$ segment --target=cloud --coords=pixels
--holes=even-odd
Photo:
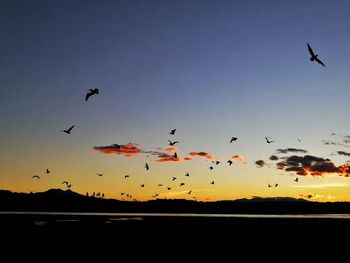
[[[307,151],[302,149],[291,148],[287,148],[285,149],[277,149],[276,151],[277,153],[286,154],[290,152],[297,153],[307,153]]]
[[[140,145],[133,143],[129,143],[124,145],[113,144],[109,146],[95,146],[94,145],[93,150],[106,154],[114,154],[123,155],[124,157],[131,158],[141,153],[143,151],[139,148],[138,148]]]
[[[168,147],[164,149],[166,150],[164,151],[171,152],[176,152],[178,150],[177,147]]]
[[[277,169],[283,170],[289,172],[295,172],[296,174],[305,176],[307,175],[318,176],[322,176],[326,174],[336,174],[341,176],[350,177],[350,164],[345,164],[340,166],[336,166],[330,159],[326,159],[310,155],[300,156],[293,155],[289,157],[282,157],[283,161],[276,163]]]
[[[213,160],[213,158],[212,154],[211,154],[204,152],[189,152],[191,153],[187,153],[192,156],[197,156],[204,157],[211,160],[212,158]]]
[[[279,160],[279,159],[276,155],[272,155],[268,158],[273,161]]]
[[[325,196],[317,194],[310,193],[308,194],[303,195],[305,194],[299,194],[299,196],[303,197],[301,198],[311,199],[315,199],[322,198]]]
[[[343,151],[338,151],[336,152],[340,155],[350,156],[350,153]]]
[[[247,164],[247,162],[244,156],[239,155],[235,155],[231,157],[233,160],[239,161],[245,164]]]
[[[254,163],[256,164],[258,168],[261,168],[266,164],[264,160],[259,160]]]
[[[305,188],[320,189],[325,188],[325,189],[329,188],[340,187],[349,187],[349,184],[343,183],[322,183],[324,184],[319,184],[305,185],[299,184],[301,185],[291,185],[291,187],[296,188]]]

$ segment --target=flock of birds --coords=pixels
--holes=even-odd
[[[318,54],[316,54],[307,42],[307,47],[310,54],[310,61],[315,61],[324,67],[326,65],[319,59]],[[99,94],[99,88],[95,88],[93,89],[89,89],[85,96],[85,101],[88,101],[91,96]],[[68,128],[60,131],[70,135],[75,126],[74,124]],[[121,196],[125,196],[129,199],[135,200],[132,194],[121,192]],[[97,193],[94,192],[90,195],[93,197],[104,197],[104,193],[97,192]],[[264,137],[267,144],[275,142],[272,138],[268,137]],[[177,141],[168,140],[170,146],[173,146],[181,142]],[[67,188],[71,188],[72,184],[67,181],[63,181],[62,184],[65,184]],[[229,143],[237,142],[238,138],[236,137],[231,137]],[[272,184],[268,183],[268,188],[276,187],[280,184],[276,183]],[[176,129],[172,129],[168,134],[175,136]],[[145,168],[147,171],[150,170],[150,165],[147,163],[145,163]],[[227,162],[230,167],[233,163],[233,160],[228,160]],[[40,179],[40,176],[34,175],[31,179]],[[212,162],[213,164],[218,165],[221,163],[217,160]],[[175,151],[172,158],[178,158],[177,154]],[[188,196],[192,194],[192,189],[187,191]],[[152,197],[155,198],[159,196],[159,193],[155,193]],[[51,172],[49,169],[46,169],[45,173],[48,174]],[[170,191],[172,188],[172,186],[167,186],[167,190]],[[215,167],[211,165],[208,169],[213,170]],[[126,179],[130,178],[130,175],[125,175],[124,178]],[[145,183],[143,183],[139,186],[144,189]],[[186,183],[182,182],[178,185],[181,187]],[[216,184],[213,179],[210,183],[212,185]],[[103,176],[103,173],[97,173],[97,176]],[[172,177],[173,183],[178,177]],[[114,143],[115,148],[119,148],[120,146]],[[188,178],[190,175],[187,171],[185,175]],[[302,140],[301,138],[296,138],[300,143]],[[162,187],[164,184],[158,184],[158,187]],[[294,181],[297,182],[299,178],[295,178]],[[89,195],[87,192],[86,194],[88,197]],[[196,198],[194,195],[193,197],[195,200]]]

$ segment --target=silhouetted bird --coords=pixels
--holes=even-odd
[[[122,192],[121,191],[121,195],[124,195],[126,193]]]
[[[67,134],[71,134],[72,129],[76,126],[74,125],[73,124],[70,128],[62,131],[60,132],[65,132]]]
[[[300,142],[303,140],[298,138],[296,139]]]
[[[158,184],[158,186],[164,186],[162,184]]]
[[[217,166],[220,162],[221,161],[216,161],[215,163]]]
[[[63,181],[62,184],[64,184],[68,185],[68,181]]]
[[[171,187],[167,187],[168,190],[171,190]]]
[[[211,184],[214,185],[214,181],[212,181]]]
[[[156,198],[158,195],[159,197],[159,193],[155,193]]]
[[[269,188],[272,187],[269,183],[268,186]]]
[[[126,178],[127,178],[131,177],[128,175],[123,176]]]
[[[208,168],[211,170],[215,169],[211,166]]]
[[[177,143],[179,143],[179,141],[175,141],[173,142],[169,140],[167,141],[169,141],[169,145],[173,146]]]
[[[238,138],[236,137],[231,137],[230,143],[234,142],[232,141],[237,141]]]
[[[173,177],[172,180],[173,181],[177,179],[176,177]]]
[[[180,187],[186,184],[184,183],[180,183]]]
[[[40,177],[36,175],[32,176],[32,180],[33,179],[35,178],[40,179]]]
[[[227,162],[229,165],[230,167],[233,163],[233,161],[232,160],[228,160]]]
[[[191,175],[187,172],[186,172],[185,176],[187,176],[187,177]]]
[[[85,101],[87,101],[88,100],[90,96],[97,94],[99,94],[99,89],[95,88],[96,89],[89,89],[88,93],[86,94]]]
[[[72,184],[67,184],[67,187],[70,188],[71,188]]]
[[[189,196],[192,192],[192,190],[191,190],[188,192]]]
[[[104,193],[102,193],[102,198],[104,198]]]
[[[141,187],[144,187],[145,185],[146,184],[141,184]]]
[[[279,186],[277,185],[279,184],[275,183],[275,187]]]
[[[275,141],[270,141],[266,136],[265,138],[266,142],[269,144],[273,142]]]
[[[307,44],[308,50],[311,56],[310,59],[312,61],[316,61],[320,64],[325,67],[325,64],[318,58],[318,54],[315,54],[313,50],[312,49],[309,44]]]
[[[299,178],[294,179],[295,183],[296,181],[297,183]]]
[[[50,170],[48,169],[46,169],[46,173],[49,174],[50,172]]]
[[[174,135],[175,135],[176,129],[172,129],[174,130],[171,130],[169,134]]]
[[[103,176],[103,174],[101,174],[97,173],[98,176]]]
[[[173,158],[178,158],[176,151],[173,155]]]
[[[145,163],[145,166],[146,170],[149,170],[149,166],[148,163]]]

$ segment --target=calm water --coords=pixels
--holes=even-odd
[[[77,216],[100,216],[115,217],[117,221],[119,217],[126,219],[128,219],[124,217],[130,217],[134,219],[142,220],[143,217],[189,217],[218,218],[262,218],[299,219],[297,218],[304,219],[308,218],[315,219],[350,219],[350,214],[294,214],[290,215],[282,214],[199,214],[177,213],[96,213],[74,212],[32,212],[10,211],[0,211],[0,215],[38,215]]]

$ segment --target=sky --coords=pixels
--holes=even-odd
[[[72,185],[71,189],[82,194],[102,192],[107,198],[147,200],[157,198],[184,198],[205,201],[226,200],[254,197],[286,196],[321,201],[350,201],[350,171],[348,167],[350,152],[350,123],[346,120],[350,110],[349,97],[350,69],[349,1],[298,1],[152,0],[76,1],[12,0],[0,2],[0,99],[1,126],[0,133],[0,188],[20,192],[45,191],[51,188],[68,189],[62,182],[66,180]],[[307,42],[327,67],[310,61]],[[86,92],[97,87],[100,93],[85,100]],[[60,131],[75,125],[70,135]],[[171,147],[168,140],[180,142]],[[265,137],[275,142],[267,144]],[[231,136],[239,139],[230,143]],[[172,129],[176,129],[175,135],[169,134]],[[146,161],[151,169],[144,169]],[[31,177],[37,174],[41,179]],[[230,167],[228,160],[234,161]],[[220,164],[211,163],[218,160]]]

